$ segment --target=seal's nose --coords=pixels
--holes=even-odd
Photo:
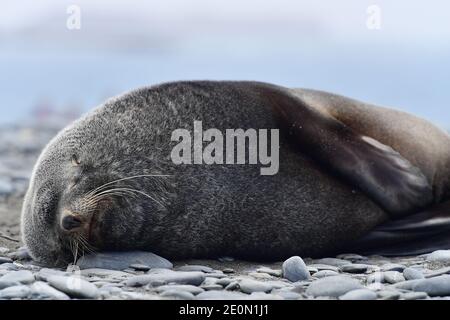
[[[65,216],[64,216],[61,222],[61,224],[64,230],[69,231],[70,231],[77,228],[81,226],[82,222],[81,219],[80,219],[73,215],[67,215]]]

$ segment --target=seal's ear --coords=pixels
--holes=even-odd
[[[354,130],[319,107],[309,105],[296,96],[279,88],[267,86],[260,89],[261,95],[268,100],[280,124],[280,128],[300,150],[321,165],[323,169],[339,176],[356,188],[360,189],[387,211],[395,217],[412,212],[417,211],[431,203],[433,198],[432,189],[427,179],[421,171],[389,146],[385,145],[374,139]]]

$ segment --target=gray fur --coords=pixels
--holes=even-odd
[[[97,208],[98,223],[97,234],[91,241],[98,249],[145,249],[170,258],[232,256],[254,259],[279,259],[293,255],[316,256],[339,250],[387,219],[387,214],[363,194],[331,176],[299,152],[281,135],[280,170],[275,176],[260,176],[260,165],[173,165],[169,155],[176,142],[170,142],[172,130],[180,128],[192,129],[194,119],[203,121],[203,127],[224,130],[228,128],[278,128],[269,104],[257,92],[261,84],[249,82],[178,82],[140,89],[110,100],[60,133],[43,152],[36,166],[24,204],[22,222],[23,238],[33,257],[47,264],[63,264],[71,259],[67,236],[60,231],[59,221],[63,208],[87,216],[82,210],[82,199],[87,192],[104,183],[126,177],[147,174],[163,174],[172,176],[134,179],[123,183],[144,191],[164,204],[161,206],[145,197],[123,199],[115,198]],[[71,162],[72,155],[77,155],[82,165],[74,167]],[[281,92],[289,90],[277,87]]]

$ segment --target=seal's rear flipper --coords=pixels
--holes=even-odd
[[[319,106],[310,105],[291,93],[283,91],[279,88],[267,86],[261,89],[261,94],[270,102],[276,116],[279,120],[282,129],[300,149],[304,153],[320,164],[324,170],[328,170],[344,179],[354,187],[360,189],[394,217],[399,217],[407,213],[416,212],[430,204],[433,198],[432,189],[429,182],[420,169],[414,166],[400,154],[388,146],[351,128],[343,122],[329,114]]]
[[[443,249],[450,249],[450,200],[424,211],[404,218],[387,222],[379,226],[371,232],[357,241],[355,246],[348,248],[350,251],[365,254],[376,254],[386,256],[400,256],[421,254]]]

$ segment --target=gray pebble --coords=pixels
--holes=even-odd
[[[131,268],[138,271],[143,271],[145,272],[150,270],[151,268],[150,266],[142,264],[133,264],[129,266]]]
[[[14,286],[6,288],[2,290],[0,290],[0,299],[23,299],[29,297],[31,294],[31,290],[28,286],[22,285],[18,285],[20,286]]]
[[[0,257],[0,264],[8,263],[12,263],[14,261],[10,258],[6,257]]]
[[[385,282],[384,277],[384,273],[382,272],[375,272],[373,273],[368,275],[366,280],[367,284],[379,283],[383,283]]]
[[[316,260],[315,263],[319,264],[332,265],[330,266],[340,267],[346,265],[351,264],[351,262],[347,260],[335,258],[321,258],[323,259]]]
[[[29,284],[34,282],[35,280],[33,273],[27,270],[21,270],[19,271],[13,271],[4,275],[0,278],[0,281],[9,282],[17,282],[23,284]]]
[[[249,300],[282,300],[284,299],[280,296],[272,294],[268,294],[263,292],[252,292],[248,297]]]
[[[427,293],[423,292],[409,292],[402,294],[400,297],[400,299],[409,300],[418,300],[427,299],[428,297]]]
[[[235,270],[231,268],[226,268],[222,270],[224,272],[222,273],[229,274],[235,273]]]
[[[80,271],[81,275],[87,277],[94,278],[111,280],[115,279],[119,279],[122,280],[132,276],[131,274],[121,271],[96,268],[92,268],[88,269],[85,269]]]
[[[50,286],[46,283],[44,282],[38,281],[34,283],[33,283],[31,287],[32,293],[33,298],[43,299],[62,300],[66,300],[70,299],[69,296],[62,292]]]
[[[297,300],[302,298],[303,296],[300,294],[292,291],[282,290],[276,290],[278,291],[273,291],[274,294],[281,297],[286,300]]]
[[[314,272],[314,277],[318,278],[322,278],[330,276],[334,276],[339,275],[339,273],[335,271],[329,270],[322,270],[315,273]]]
[[[403,275],[406,280],[410,280],[423,279],[424,277],[424,275],[421,270],[420,270],[416,268],[405,268],[403,271]]]
[[[293,256],[285,261],[282,266],[283,277],[289,280],[290,281],[295,282],[305,280],[310,278],[310,274],[303,260],[298,256]]]
[[[357,262],[366,261],[369,259],[366,257],[361,255],[355,254],[351,254],[351,253],[349,254],[341,254],[337,256],[337,258],[350,261],[354,263]]]
[[[234,281],[232,278],[221,278],[216,281],[216,284],[218,284],[224,287],[228,286],[230,283]]]
[[[188,292],[194,295],[200,294],[201,293],[205,291],[202,288],[190,285],[164,285],[156,288],[154,289],[158,292],[161,292],[171,290],[183,291]]]
[[[382,300],[396,300],[400,298],[401,294],[400,292],[392,290],[381,290],[377,292],[377,294],[378,298]]]
[[[211,284],[207,285],[202,285],[199,287],[207,291],[216,290],[222,290],[223,288],[223,286],[216,284]]]
[[[442,268],[428,272],[425,274],[425,278],[430,278],[450,273],[450,267],[446,267]],[[1,268],[1,264],[0,266]]]
[[[4,264],[0,264],[0,270],[16,271],[19,270],[18,266],[16,264],[12,263],[2,263]]]
[[[321,264],[312,264],[308,266],[308,268],[310,272],[312,271],[316,272],[324,270],[329,270],[337,272],[339,272],[340,269],[337,267],[329,265]],[[314,269],[316,270],[311,270]]]
[[[347,265],[341,266],[340,269],[342,272],[351,273],[364,273],[368,270],[368,266],[364,264],[349,264]]]
[[[338,297],[343,295],[350,291],[363,288],[359,281],[346,276],[333,276],[329,277],[323,278],[312,282],[307,289],[306,292],[307,295],[317,297],[324,297],[328,296],[333,297]]]
[[[14,282],[2,280],[0,280],[0,290],[10,287],[15,286],[17,286],[21,284],[18,282]]]
[[[171,269],[173,266],[171,262],[153,253],[141,251],[130,251],[128,252],[105,252],[84,256],[78,260],[77,265],[82,269],[96,268],[118,270],[123,270],[134,264],[141,264],[149,266],[151,268],[164,268]]]
[[[413,290],[413,286],[417,284],[419,282],[423,280],[419,279],[417,280],[410,280],[402,282],[397,283],[393,285],[394,288],[404,290]]]
[[[387,271],[383,273],[384,277],[384,282],[392,284],[405,281],[403,274],[397,271]]]
[[[143,275],[134,276],[130,278],[125,282],[127,286],[134,287],[143,286],[149,284],[155,286],[159,284],[167,284],[171,283],[182,284],[186,284],[198,286],[205,280],[205,274],[202,272],[188,272],[165,270],[158,270],[158,272],[151,273]]]
[[[7,254],[7,252],[8,254],[10,250],[8,248],[4,247],[0,247],[0,255],[2,256]]]
[[[53,287],[63,292],[72,297],[77,298],[95,299],[99,297],[100,293],[97,287],[93,284],[81,278],[72,276],[68,277],[58,276],[52,276],[48,278],[49,284]]]
[[[249,294],[255,292],[270,292],[273,288],[272,286],[263,282],[250,279],[243,279],[239,284],[240,290],[245,293]]]
[[[446,296],[450,295],[450,275],[443,275],[437,277],[426,279],[419,280],[412,286],[412,290],[418,292],[426,292],[430,296]]]
[[[215,270],[207,266],[197,265],[184,265],[186,266],[179,267],[178,270],[181,271],[189,271],[187,272],[193,271],[197,271],[207,273],[213,273],[214,271]]]
[[[257,272],[262,273],[266,273],[272,276],[277,277],[281,277],[282,275],[282,270],[278,269],[279,270],[275,270],[270,268],[264,267],[262,267],[257,269]]]
[[[225,287],[225,290],[230,291],[236,290],[239,289],[239,283],[238,281],[234,281],[232,282]]]
[[[374,300],[377,298],[377,294],[373,291],[368,289],[357,289],[348,292],[345,294],[339,297],[340,300]]]
[[[426,260],[432,262],[446,263],[450,263],[450,250],[437,250],[427,255]]]
[[[40,271],[35,274],[35,276],[36,280],[40,281],[44,281],[47,282],[48,278],[51,276],[56,276],[54,275],[63,276],[67,276],[68,274],[68,273],[63,271],[54,269],[46,268],[42,268]]]
[[[185,291],[172,290],[168,290],[161,293],[161,297],[165,297],[174,299],[185,300],[190,300],[194,299],[194,295],[192,293]]]
[[[393,271],[404,272],[402,271],[406,268],[405,266],[400,264],[389,263],[381,266],[381,270],[386,271]]]
[[[201,300],[240,300],[247,299],[248,296],[242,293],[237,292],[223,291],[206,291],[202,293],[201,293],[195,297],[196,299]]]
[[[27,248],[25,247],[21,247],[16,251],[8,254],[9,257],[13,260],[22,260],[27,261],[32,260],[32,259]]]

